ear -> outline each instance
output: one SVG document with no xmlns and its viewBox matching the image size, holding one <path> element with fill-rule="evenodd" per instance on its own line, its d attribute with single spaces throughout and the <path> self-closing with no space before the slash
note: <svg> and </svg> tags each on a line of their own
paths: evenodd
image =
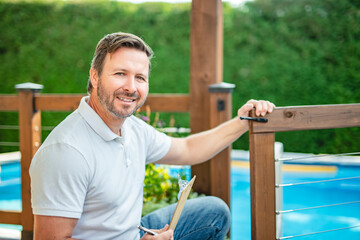
<svg viewBox="0 0 360 240">
<path fill-rule="evenodd" d="M 90 80 L 93 87 L 93 88 L 97 89 L 98 84 L 99 80 L 99 78 L 97 70 L 93 69 L 95 68 L 90 68 Z"/>
</svg>

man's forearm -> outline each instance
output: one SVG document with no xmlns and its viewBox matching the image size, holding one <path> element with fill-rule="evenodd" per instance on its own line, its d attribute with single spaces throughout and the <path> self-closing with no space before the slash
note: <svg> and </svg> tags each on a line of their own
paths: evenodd
<svg viewBox="0 0 360 240">
<path fill-rule="evenodd" d="M 172 138 L 172 145 L 168 155 L 157 163 L 181 165 L 192 165 L 201 163 L 206 161 L 231 144 L 243 134 L 248 130 L 248 125 L 247 121 L 240 121 L 239 118 L 234 118 L 212 129 L 199 133 L 193 134 L 185 138 Z"/>
<path fill-rule="evenodd" d="M 188 147 L 191 163 L 189 164 L 197 164 L 206 161 L 211 158 L 234 142 L 236 140 L 243 134 L 248 131 L 248 125 L 247 121 L 240 121 L 239 118 L 234 118 L 214 128 L 207 131 L 189 136 L 186 140 L 187 140 Z"/>
</svg>

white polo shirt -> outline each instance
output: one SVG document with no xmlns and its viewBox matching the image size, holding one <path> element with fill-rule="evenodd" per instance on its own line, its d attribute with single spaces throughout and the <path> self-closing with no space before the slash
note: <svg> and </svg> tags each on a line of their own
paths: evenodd
<svg viewBox="0 0 360 240">
<path fill-rule="evenodd" d="M 139 232 L 137 228 L 141 219 L 143 195 L 143 185 L 145 173 L 145 164 L 159 160 L 168 153 L 171 143 L 171 139 L 134 116 L 127 118 L 121 129 L 122 137 L 113 133 L 91 107 L 85 101 L 87 97 L 83 97 L 78 109 L 71 114 L 51 132 L 33 158 L 30 168 L 32 201 L 33 213 L 37 215 L 58 216 L 72 218 L 78 218 L 78 222 L 73 231 L 73 237 L 79 239 L 139 239 Z"/>
</svg>

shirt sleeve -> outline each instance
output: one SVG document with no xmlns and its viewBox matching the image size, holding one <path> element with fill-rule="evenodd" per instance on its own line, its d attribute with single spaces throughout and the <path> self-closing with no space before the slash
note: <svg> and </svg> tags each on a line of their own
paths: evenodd
<svg viewBox="0 0 360 240">
<path fill-rule="evenodd" d="M 39 215 L 56 216 L 74 218 L 80 218 L 82 211 L 88 185 L 90 181 L 90 169 L 82 154 L 72 147 L 66 144 L 53 144 L 40 149 L 35 155 L 30 167 L 32 206 L 34 215 Z"/>
<path fill-rule="evenodd" d="M 168 152 L 170 148 L 171 144 L 171 138 L 167 135 L 164 133 L 157 130 L 153 127 L 145 123 L 143 123 L 144 130 L 146 134 L 146 141 L 147 151 L 146 160 L 146 164 L 158 161 L 159 160 L 165 156 Z"/>
</svg>

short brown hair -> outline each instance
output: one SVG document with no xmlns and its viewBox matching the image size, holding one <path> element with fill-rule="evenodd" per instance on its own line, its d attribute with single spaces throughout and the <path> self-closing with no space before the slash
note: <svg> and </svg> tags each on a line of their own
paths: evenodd
<svg viewBox="0 0 360 240">
<path fill-rule="evenodd" d="M 99 76 L 100 76 L 102 72 L 104 64 L 105 56 L 106 58 L 107 53 L 113 53 L 118 49 L 122 47 L 134 48 L 141 51 L 145 52 L 148 57 L 150 62 L 153 55 L 153 51 L 142 39 L 137 36 L 133 34 L 121 32 L 112 33 L 105 36 L 99 41 L 95 50 L 94 56 L 91 63 L 91 68 L 96 69 Z M 87 91 L 90 93 L 93 87 L 91 83 L 90 76 L 89 78 Z M 149 66 L 149 72 L 150 70 L 150 64 Z"/>
</svg>

